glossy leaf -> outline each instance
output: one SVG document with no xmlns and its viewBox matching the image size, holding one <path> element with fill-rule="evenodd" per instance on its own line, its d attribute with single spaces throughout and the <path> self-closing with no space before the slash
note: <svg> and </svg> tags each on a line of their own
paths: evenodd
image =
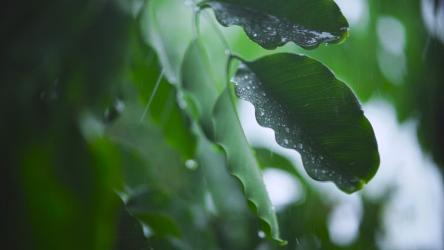
<svg viewBox="0 0 444 250">
<path fill-rule="evenodd" d="M 263 182 L 260 169 L 252 151 L 248 144 L 238 119 L 234 105 L 230 97 L 230 93 L 227 87 L 221 93 L 220 86 L 212 78 L 212 74 L 208 67 L 208 59 L 202 46 L 197 39 L 189 46 L 183 63 L 182 74 L 183 87 L 185 91 L 194 101 L 199 110 L 199 120 L 200 124 L 212 140 L 223 148 L 226 154 L 227 164 L 231 172 L 241 183 L 247 200 L 249 205 L 257 214 L 263 223 L 264 230 L 268 237 L 283 242 L 279 237 L 279 231 L 276 216 L 274 212 Z"/>
<path fill-rule="evenodd" d="M 290 41 L 294 42 L 300 46 L 306 48 L 313 48 L 322 43 L 332 43 L 339 42 L 347 36 L 348 23 L 336 4 L 330 0 L 263 0 L 259 1 L 255 0 L 211 0 L 202 2 L 201 6 L 210 6 L 215 12 L 217 20 L 224 26 L 238 25 L 243 27 L 248 36 L 254 41 L 266 49 L 273 49 Z"/>
<path fill-rule="evenodd" d="M 343 83 L 335 78 L 328 68 L 316 61 L 304 56 L 283 53 L 264 57 L 255 61 L 242 63 L 239 68 L 233 80 L 236 86 L 236 92 L 239 97 L 252 103 L 255 107 L 256 119 L 261 126 L 272 128 L 275 132 L 276 140 L 281 146 L 299 151 L 301 155 L 305 169 L 312 178 L 322 181 L 333 181 L 339 188 L 348 193 L 358 190 L 373 177 L 377 170 L 379 163 L 379 157 L 376 140 L 371 125 L 364 115 L 356 98 L 350 89 Z"/>
</svg>

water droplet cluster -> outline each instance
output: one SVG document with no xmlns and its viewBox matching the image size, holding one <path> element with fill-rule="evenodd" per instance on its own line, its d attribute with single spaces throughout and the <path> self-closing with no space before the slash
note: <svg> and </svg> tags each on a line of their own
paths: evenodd
<svg viewBox="0 0 444 250">
<path fill-rule="evenodd" d="M 213 1 L 208 4 L 215 10 L 216 17 L 221 24 L 225 26 L 238 25 L 243 27 L 247 35 L 253 40 L 265 48 L 272 49 L 281 46 L 290 41 L 292 41 L 305 48 L 312 48 L 317 46 L 321 43 L 327 43 L 337 41 L 341 38 L 328 32 L 310 29 L 294 23 L 285 18 L 271 15 L 249 8 L 231 4 Z"/>
<path fill-rule="evenodd" d="M 191 170 L 195 170 L 199 167 L 198 166 L 197 160 L 196 162 L 194 159 L 188 159 L 187 161 L 186 159 L 185 165 L 187 169 Z"/>
<path fill-rule="evenodd" d="M 250 102 L 254 105 L 255 109 L 256 120 L 261 126 L 270 128 L 274 130 L 276 142 L 283 147 L 297 150 L 301 155 L 304 167 L 310 176 L 315 179 L 321 181 L 333 181 L 344 190 L 351 192 L 355 190 L 357 186 L 361 181 L 358 177 L 343 176 L 343 174 L 334 171 L 333 163 L 329 162 L 328 154 L 323 153 L 321 149 L 315 147 L 315 143 L 310 138 L 297 124 L 286 119 L 291 117 L 288 110 L 281 105 L 267 90 L 267 86 L 259 80 L 254 72 L 250 69 L 246 63 L 241 63 L 235 75 L 232 80 L 235 86 L 236 95 L 240 98 Z"/>
</svg>

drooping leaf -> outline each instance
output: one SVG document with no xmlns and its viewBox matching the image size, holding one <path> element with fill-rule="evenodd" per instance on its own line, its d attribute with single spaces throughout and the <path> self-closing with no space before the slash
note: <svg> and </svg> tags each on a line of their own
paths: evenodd
<svg viewBox="0 0 444 250">
<path fill-rule="evenodd" d="M 186 91 L 190 93 L 190 98 L 195 102 L 197 110 L 197 118 L 207 136 L 211 136 L 212 131 L 212 109 L 223 88 L 223 84 L 214 77 L 209 66 L 209 60 L 203 45 L 199 40 L 195 40 L 189 47 L 185 55 L 185 58 L 182 66 L 181 75 L 183 87 Z"/>
<path fill-rule="evenodd" d="M 200 137 L 197 149 L 197 157 L 200 168 L 205 178 L 208 190 L 208 194 L 211 198 L 212 204 L 214 204 L 214 225 L 217 229 L 221 249 L 248 249 L 252 248 L 251 243 L 247 239 L 250 232 L 248 221 L 256 221 L 255 216 L 249 211 L 244 199 L 242 191 L 238 182 L 231 176 L 226 163 L 224 151 L 206 139 L 204 135 L 200 132 Z"/>
<path fill-rule="evenodd" d="M 306 48 L 313 48 L 322 43 L 334 43 L 342 41 L 347 35 L 348 24 L 346 19 L 341 13 L 338 6 L 332 0 L 263 0 L 259 1 L 255 0 L 210 0 L 201 2 L 201 6 L 205 7 L 209 6 L 214 10 L 217 20 L 224 26 L 238 25 L 243 27 L 247 35 L 254 41 L 266 49 L 273 49 L 290 41 L 294 42 L 300 46 Z"/>
<path fill-rule="evenodd" d="M 148 240 L 152 243 L 152 237 L 161 238 L 158 240 L 181 245 L 170 249 L 214 249 L 213 231 L 207 230 L 209 226 L 209 217 L 204 208 L 204 195 L 206 191 L 200 167 L 191 169 L 187 167 L 186 161 L 182 160 L 178 151 L 169 144 L 161 129 L 150 119 L 146 119 L 143 123 L 139 123 L 139 117 L 144 107 L 138 105 L 137 99 L 132 96 L 127 97 L 132 101 L 127 101 L 127 107 L 119 119 L 106 129 L 105 135 L 112 141 L 119 146 L 121 151 L 125 185 L 123 190 L 118 190 L 120 195 L 126 202 L 126 206 L 131 215 L 139 221 L 150 228 L 151 235 Z"/>
<path fill-rule="evenodd" d="M 276 140 L 281 146 L 299 151 L 301 155 L 305 169 L 312 178 L 322 181 L 333 181 L 339 188 L 348 193 L 358 190 L 373 177 L 377 170 L 379 163 L 379 157 L 376 140 L 371 125 L 364 115 L 356 98 L 350 89 L 343 83 L 335 78 L 328 68 L 316 61 L 304 56 L 283 53 L 267 56 L 251 62 L 242 62 L 233 80 L 236 86 L 236 92 L 239 97 L 252 103 L 255 107 L 256 119 L 261 126 L 272 128 L 275 132 Z"/>
<path fill-rule="evenodd" d="M 188 22 L 183 20 L 192 20 L 193 11 L 184 5 L 182 0 L 150 0 L 148 6 L 143 13 L 143 20 L 142 27 L 145 39 L 156 51 L 160 61 L 166 77 L 171 84 L 177 84 L 180 80 L 176 77 L 179 75 L 182 59 L 189 43 L 193 39 L 192 22 Z M 178 20 L 171 18 L 173 17 L 179 17 Z"/>
<path fill-rule="evenodd" d="M 250 207 L 255 211 L 260 219 L 265 223 L 264 228 L 268 235 L 282 244 L 285 244 L 285 241 L 281 240 L 279 234 L 279 229 L 275 212 L 266 191 L 259 165 L 247 141 L 237 116 L 233 101 L 231 97 L 230 89 L 228 88 L 220 95 L 214 108 L 214 118 L 213 118 L 215 141 L 224 148 L 231 173 L 234 176 L 241 182 Z"/>
<path fill-rule="evenodd" d="M 328 218 L 331 213 L 332 205 L 317 188 L 299 173 L 295 165 L 287 158 L 283 155 L 270 149 L 259 147 L 261 148 L 255 148 L 256 158 L 263 169 L 280 169 L 292 175 L 301 185 L 299 188 L 303 198 L 291 203 L 279 210 L 278 216 L 281 233 L 285 239 L 289 239 L 287 249 L 318 249 L 320 244 L 323 249 L 343 249 L 343 247 L 338 247 L 333 243 L 328 231 Z"/>
<path fill-rule="evenodd" d="M 140 113 L 140 117 L 146 119 L 150 117 L 161 129 L 168 143 L 176 149 L 180 151 L 183 160 L 193 157 L 195 149 L 195 141 L 184 113 L 176 102 L 177 91 L 167 80 L 164 72 L 160 66 L 156 54 L 143 39 L 142 29 L 138 26 L 133 29 L 134 35 L 131 40 L 130 56 L 131 62 L 128 68 L 129 79 L 133 84 L 142 105 L 145 105 L 144 116 Z M 149 107 L 146 106 L 150 99 L 153 94 Z M 160 81 L 157 89 L 156 84 L 158 80 Z M 138 20 L 143 20 L 140 16 Z"/>
<path fill-rule="evenodd" d="M 230 171 L 241 183 L 248 203 L 261 220 L 263 228 L 268 237 L 283 243 L 279 236 L 279 231 L 276 216 L 265 188 L 262 178 L 259 166 L 249 145 L 246 139 L 238 119 L 234 105 L 230 97 L 231 93 L 227 87 L 221 89 L 222 85 L 213 80 L 212 74 L 208 67 L 208 59 L 203 48 L 200 44 L 199 40 L 195 40 L 189 47 L 185 56 L 182 68 L 182 83 L 185 93 L 190 96 L 194 101 L 199 110 L 199 123 L 212 140 L 223 148 L 226 154 L 227 162 Z"/>
</svg>

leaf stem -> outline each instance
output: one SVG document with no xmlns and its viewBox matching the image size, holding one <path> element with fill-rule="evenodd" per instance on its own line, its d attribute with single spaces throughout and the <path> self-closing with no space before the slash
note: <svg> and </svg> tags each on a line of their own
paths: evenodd
<svg viewBox="0 0 444 250">
<path fill-rule="evenodd" d="M 140 124 L 142 123 L 148 112 L 151 104 L 154 98 L 155 94 L 156 94 L 161 81 L 162 81 L 164 75 L 164 71 L 162 68 L 162 70 L 158 77 L 156 82 L 152 93 L 151 94 L 147 104 L 140 118 L 139 123 Z"/>
</svg>

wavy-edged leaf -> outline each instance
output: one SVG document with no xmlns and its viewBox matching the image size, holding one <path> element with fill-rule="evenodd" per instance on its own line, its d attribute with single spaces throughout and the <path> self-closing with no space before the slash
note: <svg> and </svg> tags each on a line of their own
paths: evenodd
<svg viewBox="0 0 444 250">
<path fill-rule="evenodd" d="M 256 217 L 249 210 L 245 201 L 243 193 L 237 180 L 231 176 L 225 158 L 225 152 L 214 144 L 206 139 L 202 132 L 200 132 L 199 141 L 197 149 L 197 157 L 200 168 L 206 181 L 206 185 L 208 189 L 207 197 L 211 197 L 212 204 L 214 205 L 213 210 L 216 230 L 218 233 L 218 238 L 224 242 L 218 246 L 224 249 L 248 249 L 252 247 L 249 242 L 250 226 L 250 221 L 256 221 Z"/>
<path fill-rule="evenodd" d="M 314 48 L 323 43 L 335 43 L 344 40 L 347 35 L 348 25 L 347 21 L 340 11 L 339 7 L 332 0 L 263 0 L 259 1 L 255 0 L 209 0 L 204 2 L 200 5 L 211 7 L 215 12 L 217 20 L 224 26 L 238 25 L 243 27 L 247 35 L 254 41 L 266 49 L 273 49 L 290 41 L 294 42 L 300 46 L 306 48 Z"/>
<path fill-rule="evenodd" d="M 226 87 L 220 91 L 222 85 L 217 85 L 213 78 L 208 66 L 208 59 L 202 46 L 195 39 L 188 49 L 183 64 L 181 77 L 184 90 L 194 101 L 199 110 L 199 120 L 200 124 L 213 141 L 223 147 L 226 154 L 227 161 L 231 174 L 235 176 L 242 184 L 246 198 L 250 207 L 256 212 L 262 223 L 263 229 L 268 237 L 282 243 L 284 242 L 279 238 L 279 230 L 275 213 L 265 188 L 259 166 L 249 145 L 245 137 L 236 113 L 233 102 L 230 98 L 230 93 L 228 88 Z"/>
<path fill-rule="evenodd" d="M 214 107 L 214 115 L 213 119 L 215 140 L 218 144 L 224 148 L 231 174 L 237 178 L 241 183 L 249 205 L 257 214 L 261 221 L 267 223 L 263 225 L 267 235 L 285 245 L 285 241 L 281 240 L 279 234 L 279 229 L 274 209 L 269 198 L 263 182 L 262 175 L 259 165 L 247 141 L 237 116 L 234 104 L 231 98 L 230 90 L 228 86 L 218 99 Z"/>
<path fill-rule="evenodd" d="M 356 98 L 350 89 L 342 82 L 336 79 L 329 69 L 320 63 L 308 57 L 292 54 L 283 53 L 267 56 L 251 62 L 243 61 L 233 79 L 236 87 L 236 93 L 239 97 L 252 103 L 255 107 L 256 119 L 261 126 L 272 128 L 275 132 L 276 140 L 281 146 L 299 151 L 301 155 L 305 169 L 312 178 L 322 181 L 333 181 L 339 188 L 348 193 L 358 190 L 373 177 L 379 167 L 379 157 L 376 140 L 371 125 L 364 115 Z"/>
</svg>

